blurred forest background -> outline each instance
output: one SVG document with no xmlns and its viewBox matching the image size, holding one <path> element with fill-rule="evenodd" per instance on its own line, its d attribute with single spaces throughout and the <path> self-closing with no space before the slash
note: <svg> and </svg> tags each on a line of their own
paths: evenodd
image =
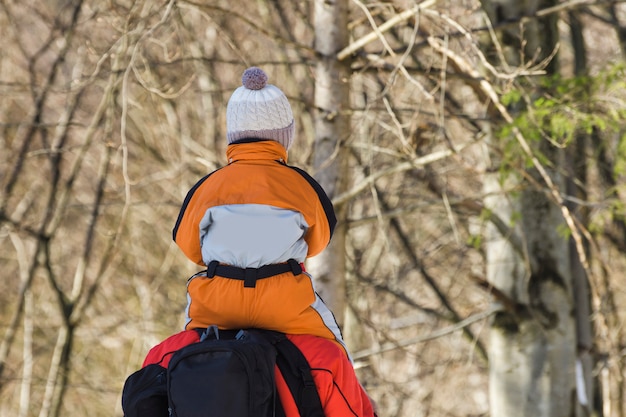
<svg viewBox="0 0 626 417">
<path fill-rule="evenodd" d="M 341 224 L 330 248 L 307 265 L 342 324 L 361 381 L 378 405 L 380 416 L 459 417 L 626 416 L 625 384 L 626 252 L 626 92 L 624 62 L 626 54 L 626 3 L 606 0 L 261 0 L 241 1 L 209 0 L 1 0 L 0 9 L 0 225 L 0 416 L 121 416 L 121 391 L 125 378 L 139 367 L 149 347 L 182 328 L 186 278 L 198 271 L 173 245 L 170 234 L 185 192 L 199 178 L 225 163 L 225 105 L 246 66 L 261 66 L 291 100 L 298 133 L 288 162 L 307 170 L 323 184 L 336 206 Z"/>
</svg>

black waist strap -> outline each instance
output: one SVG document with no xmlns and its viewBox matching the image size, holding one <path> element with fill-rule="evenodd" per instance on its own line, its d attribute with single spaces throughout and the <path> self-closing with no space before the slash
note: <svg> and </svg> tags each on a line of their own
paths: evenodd
<svg viewBox="0 0 626 417">
<path fill-rule="evenodd" d="M 217 276 L 245 281 L 244 282 L 244 287 L 253 288 L 256 286 L 256 280 L 266 278 L 287 272 L 291 272 L 295 275 L 302 274 L 302 268 L 298 262 L 293 259 L 289 259 L 286 263 L 265 265 L 259 268 L 241 268 L 233 266 L 220 264 L 216 261 L 211 261 L 207 268 L 207 277 L 210 278 Z"/>
</svg>

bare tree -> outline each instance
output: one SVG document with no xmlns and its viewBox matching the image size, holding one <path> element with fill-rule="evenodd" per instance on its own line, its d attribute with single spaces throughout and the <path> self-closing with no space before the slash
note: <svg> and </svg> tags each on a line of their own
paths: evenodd
<svg viewBox="0 0 626 417">
<path fill-rule="evenodd" d="M 224 164 L 226 103 L 246 66 L 260 65 L 289 98 L 296 116 L 297 138 L 288 161 L 313 173 L 334 200 L 340 222 L 330 249 L 308 265 L 319 289 L 344 326 L 359 376 L 383 414 L 401 416 L 497 415 L 506 402 L 515 404 L 511 390 L 490 406 L 488 387 L 524 386 L 539 404 L 560 404 L 563 393 L 574 399 L 573 377 L 549 393 L 547 367 L 564 363 L 554 378 L 572 374 L 576 357 L 572 311 L 585 318 L 581 300 L 590 299 L 594 327 L 578 330 L 579 356 L 599 376 L 601 391 L 585 385 L 587 396 L 601 397 L 605 417 L 620 415 L 623 405 L 623 288 L 618 271 L 624 268 L 623 151 L 619 146 L 624 112 L 623 71 L 605 64 L 619 56 L 624 3 L 556 2 L 523 9 L 529 2 L 483 2 L 469 0 L 300 2 L 259 0 L 255 1 L 42 1 L 0 2 L 0 33 L 6 42 L 0 53 L 0 264 L 0 415 L 121 415 L 119 401 L 123 380 L 139 366 L 148 348 L 182 327 L 186 279 L 198 270 L 171 243 L 171 229 L 186 191 L 197 179 Z M 528 372 L 515 358 L 539 369 L 536 390 L 508 378 L 507 385 L 488 382 L 507 365 L 519 376 Z M 577 41 L 560 38 L 558 53 L 538 24 L 559 20 L 562 34 L 570 24 Z M 557 93 L 538 85 L 547 83 L 546 71 L 572 76 Z M 584 62 L 585 49 L 588 77 L 573 77 L 573 61 Z M 546 121 L 571 124 L 557 136 Z M 590 143 L 569 141 L 574 129 Z M 578 268 L 581 281 L 572 281 L 567 268 Z M 489 356 L 499 345 L 508 356 Z M 586 93 L 575 83 L 588 80 Z M 527 355 L 513 353 L 523 343 Z M 577 165 L 565 165 L 566 152 Z M 504 262 L 495 269 L 496 254 Z"/>
<path fill-rule="evenodd" d="M 349 92 L 349 70 L 347 66 L 336 59 L 336 53 L 346 46 L 348 39 L 348 2 L 344 0 L 331 3 L 315 0 L 315 47 L 319 56 L 315 71 L 315 127 L 314 174 L 331 199 L 343 192 L 348 181 L 347 160 L 344 144 L 350 137 Z M 346 210 L 345 204 L 336 204 L 335 209 L 338 221 L 330 246 L 326 250 L 311 261 L 311 270 L 319 286 L 320 295 L 330 305 L 341 328 L 345 306 L 345 278 Z"/>
</svg>

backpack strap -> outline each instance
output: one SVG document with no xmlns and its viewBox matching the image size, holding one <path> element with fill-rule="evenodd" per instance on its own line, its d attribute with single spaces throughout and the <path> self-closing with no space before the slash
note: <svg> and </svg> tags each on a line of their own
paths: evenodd
<svg viewBox="0 0 626 417">
<path fill-rule="evenodd" d="M 278 353 L 276 361 L 277 365 L 291 392 L 299 411 L 300 417 L 323 417 L 325 416 L 317 388 L 311 373 L 311 369 L 309 364 L 302 352 L 284 335 L 274 343 Z"/>
</svg>

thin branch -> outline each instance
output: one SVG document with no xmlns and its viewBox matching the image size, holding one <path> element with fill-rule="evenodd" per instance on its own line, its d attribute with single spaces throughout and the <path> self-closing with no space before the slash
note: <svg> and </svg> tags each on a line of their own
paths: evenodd
<svg viewBox="0 0 626 417">
<path fill-rule="evenodd" d="M 258 24 L 259 20 L 249 18 L 238 13 L 232 9 L 228 9 L 213 5 L 206 4 L 206 2 L 202 2 L 187 0 L 177 0 L 175 2 L 177 7 L 190 9 L 196 11 L 213 23 L 213 19 L 204 10 L 208 9 L 214 11 L 220 12 L 226 15 L 230 18 L 235 18 L 241 20 L 246 27 L 250 27 L 271 39 L 275 40 L 278 44 L 291 46 L 300 50 L 315 54 L 315 50 L 309 46 L 301 43 L 297 43 L 280 36 L 278 33 L 268 30 L 267 26 Z M 227 42 L 232 48 L 232 50 L 240 56 L 241 60 L 245 63 L 247 59 L 237 51 L 236 43 L 229 38 L 225 38 Z M 226 36 L 223 30 L 219 30 L 222 37 Z M 220 25 L 215 25 L 220 29 Z"/>
<path fill-rule="evenodd" d="M 98 174 L 98 183 L 90 217 L 89 226 L 85 239 L 83 252 L 76 269 L 71 297 L 71 301 L 76 304 L 82 299 L 84 302 L 72 312 L 70 319 L 71 323 L 76 324 L 82 320 L 82 315 L 90 299 L 87 297 L 83 297 L 83 291 L 87 267 L 91 258 L 96 226 L 97 225 L 102 204 L 106 182 L 108 177 L 111 155 L 113 151 L 112 147 L 105 146 Z M 93 294 L 98 286 L 99 278 L 103 271 L 97 271 L 100 273 L 96 277 L 91 289 L 86 292 L 89 294 Z"/>
<path fill-rule="evenodd" d="M 413 169 L 420 168 L 424 166 L 451 156 L 468 146 L 472 143 L 467 144 L 463 145 L 454 150 L 447 149 L 440 151 L 436 151 L 424 156 L 420 156 L 404 162 L 399 163 L 387 169 L 378 171 L 368 176 L 362 180 L 351 189 L 333 198 L 333 204 L 339 205 L 344 203 L 366 189 L 377 180 L 384 177 Z"/>
<path fill-rule="evenodd" d="M 449 326 L 422 336 L 418 336 L 400 341 L 387 343 L 378 348 L 367 349 L 356 352 L 352 354 L 354 361 L 397 349 L 402 348 L 436 339 L 466 328 L 472 324 L 485 319 L 503 310 L 500 305 L 496 304 L 488 309 L 470 316 L 454 324 Z"/>
<path fill-rule="evenodd" d="M 389 284 L 377 282 L 372 279 L 359 275 L 358 276 L 359 280 L 374 289 L 391 295 L 408 306 L 414 309 L 435 317 L 439 319 L 443 319 L 448 320 L 449 318 L 437 310 L 432 308 L 422 306 L 408 296 L 407 296 L 405 291 L 393 288 L 388 285 Z"/>
<path fill-rule="evenodd" d="M 31 395 L 33 371 L 33 346 L 32 342 L 33 328 L 33 296 L 30 290 L 30 287 L 26 287 L 26 291 L 24 295 L 24 310 L 23 351 L 22 384 L 21 382 L 19 417 L 23 417 L 27 416 L 29 409 Z M 29 282 L 29 265 L 27 252 L 23 241 L 17 233 L 9 232 L 9 237 L 15 249 L 19 272 L 20 282 Z"/>
<path fill-rule="evenodd" d="M 537 18 L 544 17 L 550 14 L 558 13 L 562 11 L 569 10 L 585 6 L 589 6 L 601 3 L 596 0 L 569 0 L 557 5 L 543 9 L 537 11 L 532 18 Z M 532 17 L 523 17 L 522 20 L 528 20 Z"/>
<path fill-rule="evenodd" d="M 382 32 L 377 25 L 373 17 L 366 6 L 362 2 L 358 0 L 353 0 L 357 5 L 365 14 L 372 28 L 373 32 L 383 45 L 386 51 L 392 56 L 396 55 L 384 36 Z M 341 58 L 338 59 L 341 60 Z"/>
<path fill-rule="evenodd" d="M 381 34 L 391 29 L 395 26 L 405 21 L 418 14 L 425 9 L 431 7 L 437 3 L 437 0 L 427 0 L 412 8 L 396 15 L 368 34 L 358 39 L 337 53 L 336 58 L 340 62 L 366 45 L 378 39 Z"/>
<path fill-rule="evenodd" d="M 546 73 L 543 69 L 554 55 L 556 51 L 553 51 L 549 58 L 535 65 L 532 59 L 522 67 L 516 69 L 509 73 L 504 73 L 500 72 L 491 64 L 477 44 L 471 33 L 456 21 L 445 14 L 435 10 L 426 10 L 424 14 L 439 18 L 455 29 L 461 35 L 466 39 L 483 66 L 492 74 L 497 78 L 501 79 L 510 80 L 523 76 L 542 75 Z M 489 25 L 490 30 L 494 29 Z M 447 42 L 443 42 L 445 43 L 447 49 Z"/>
<path fill-rule="evenodd" d="M 64 364 L 64 355 L 63 353 L 71 339 L 70 335 L 72 331 L 66 325 L 62 325 L 59 330 L 54 348 L 46 382 L 43 397 L 39 414 L 39 417 L 47 417 L 53 414 L 55 406 L 54 401 L 58 385 L 58 380 Z"/>
</svg>

